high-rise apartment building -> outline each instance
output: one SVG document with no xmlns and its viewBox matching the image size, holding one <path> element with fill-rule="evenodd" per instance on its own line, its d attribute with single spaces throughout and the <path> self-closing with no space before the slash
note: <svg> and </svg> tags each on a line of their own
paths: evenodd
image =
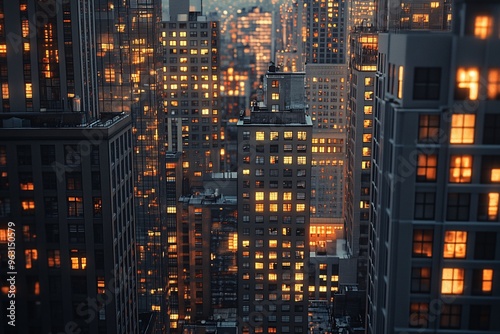
<svg viewBox="0 0 500 334">
<path fill-rule="evenodd" d="M 238 177 L 238 307 L 239 328 L 242 333 L 265 333 L 308 332 L 308 327 L 308 267 L 309 249 L 308 238 L 311 165 L 311 137 L 312 125 L 310 117 L 305 114 L 303 94 L 303 73 L 278 73 L 272 65 L 264 80 L 265 103 L 254 104 L 249 116 L 242 115 L 238 124 L 239 162 Z"/>
<path fill-rule="evenodd" d="M 314 0 L 303 0 L 303 12 L 306 17 L 306 40 L 305 44 L 306 64 L 314 63 L 329 64 L 344 64 L 346 61 L 346 34 L 348 23 L 347 0 L 330 0 L 326 1 Z"/>
<path fill-rule="evenodd" d="M 183 165 L 185 178 L 187 186 L 183 189 L 185 194 L 190 194 L 190 187 L 202 187 L 203 176 L 220 170 L 221 152 L 222 147 L 221 143 L 224 139 L 224 130 L 221 125 L 220 102 L 219 22 L 209 21 L 199 12 L 184 12 L 178 14 L 169 21 L 161 23 L 161 51 L 159 67 L 159 103 L 165 119 L 166 147 L 167 152 L 183 152 Z"/>
<path fill-rule="evenodd" d="M 500 151 L 498 100 L 500 96 L 500 65 L 497 54 L 499 48 L 500 6 L 497 1 L 455 1 L 453 29 L 451 33 L 404 33 L 379 35 L 379 56 L 375 84 L 377 88 L 373 113 L 372 182 L 367 316 L 368 333 L 423 332 L 445 333 L 500 332 L 500 285 L 499 213 Z"/>
<path fill-rule="evenodd" d="M 351 59 L 350 64 L 350 80 L 347 135 L 344 193 L 344 207 L 343 211 L 348 254 L 353 257 L 358 259 L 358 276 L 356 281 L 359 285 L 359 290 L 366 290 L 366 278 L 368 250 L 368 238 L 370 194 L 371 153 L 372 147 L 373 125 L 373 109 L 375 89 L 375 73 L 377 65 L 377 49 L 378 35 L 368 29 L 361 28 L 351 33 L 350 50 Z"/>
<path fill-rule="evenodd" d="M 0 135 L 0 257 L 2 264 L 2 284 L 0 297 L 2 308 L 2 333 L 60 333 L 70 330 L 91 333 L 138 333 L 138 321 L 134 205 L 132 163 L 133 157 L 131 117 L 124 114 L 103 115 L 99 121 L 88 122 L 82 113 L 53 112 L 37 113 L 0 113 L 2 124 Z M 15 328 L 7 323 L 7 314 L 13 314 L 6 308 L 15 302 Z M 9 259 L 14 261 L 6 271 Z M 8 246 L 13 248 L 15 252 L 8 251 Z M 10 295 L 15 289 L 15 298 Z"/>
<path fill-rule="evenodd" d="M 312 148 L 311 213 L 311 217 L 341 217 L 342 213 L 343 193 L 343 177 L 346 135 L 346 116 L 347 90 L 347 67 L 344 63 L 340 65 L 330 64 L 306 64 L 306 98 L 308 105 L 308 112 L 311 117 L 313 128 Z"/>
<path fill-rule="evenodd" d="M 355 27 L 375 27 L 376 8 L 377 0 L 349 0 L 348 6 L 349 8 L 349 20 L 348 31 L 350 31 Z"/>
</svg>

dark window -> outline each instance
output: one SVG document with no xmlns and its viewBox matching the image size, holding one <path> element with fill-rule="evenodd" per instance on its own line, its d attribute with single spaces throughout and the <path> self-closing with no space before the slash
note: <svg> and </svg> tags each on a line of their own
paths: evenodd
<svg viewBox="0 0 500 334">
<path fill-rule="evenodd" d="M 478 330 L 490 330 L 490 323 L 491 305 L 470 305 L 469 329 Z"/>
<path fill-rule="evenodd" d="M 44 190 L 53 190 L 57 189 L 57 181 L 56 174 L 52 172 L 44 172 L 42 173 L 43 179 L 43 186 Z"/>
<path fill-rule="evenodd" d="M 98 171 L 92 171 L 91 176 L 92 174 L 92 179 L 91 181 L 92 185 L 92 189 L 95 190 L 100 190 L 101 188 L 101 181 L 100 172 Z"/>
<path fill-rule="evenodd" d="M 41 155 L 41 161 L 42 165 L 52 165 L 56 160 L 55 150 L 55 146 L 53 145 L 41 145 L 40 149 Z"/>
<path fill-rule="evenodd" d="M 22 166 L 27 165 L 31 165 L 32 163 L 31 146 L 27 145 L 18 145 L 17 148 L 18 165 Z"/>
<path fill-rule="evenodd" d="M 60 236 L 59 229 L 59 225 L 57 224 L 46 224 L 46 238 L 47 242 L 59 242 L 59 234 Z"/>
<path fill-rule="evenodd" d="M 413 100 L 438 100 L 440 97 L 441 68 L 436 67 L 434 68 L 422 68 L 416 67 L 414 73 Z"/>
<path fill-rule="evenodd" d="M 293 170 L 291 169 L 283 169 L 283 177 L 292 177 L 293 175 Z"/>
<path fill-rule="evenodd" d="M 483 144 L 496 144 L 496 145 L 500 144 L 500 114 L 485 114 L 484 128 L 483 137 Z"/>
<path fill-rule="evenodd" d="M 452 221 L 465 221 L 469 220 L 470 198 L 470 194 L 466 193 L 448 193 L 447 214 L 447 220 Z"/>
<path fill-rule="evenodd" d="M 462 306 L 455 304 L 443 304 L 441 309 L 440 322 L 440 328 L 460 328 L 462 312 Z"/>
<path fill-rule="evenodd" d="M 419 120 L 419 132 L 418 136 L 419 142 L 428 142 L 437 143 L 439 140 L 440 115 L 420 115 Z"/>
<path fill-rule="evenodd" d="M 80 146 L 76 145 L 65 145 L 64 148 L 64 154 L 65 164 L 69 166 L 79 166 L 81 162 Z"/>
<path fill-rule="evenodd" d="M 411 292 L 418 293 L 426 293 L 430 292 L 431 278 L 431 267 L 412 267 L 411 286 Z"/>
<path fill-rule="evenodd" d="M 48 217 L 54 217 L 58 216 L 58 204 L 57 197 L 45 197 L 44 200 L 45 216 Z"/>
<path fill-rule="evenodd" d="M 265 145 L 259 144 L 257 145 L 256 146 L 256 152 L 263 153 L 264 151 L 264 146 Z"/>
<path fill-rule="evenodd" d="M 492 260 L 495 258 L 496 244 L 497 234 L 494 232 L 476 232 L 475 237 L 474 259 L 487 260 Z"/>
<path fill-rule="evenodd" d="M 99 155 L 99 147 L 94 145 L 92 146 L 91 157 L 91 164 L 94 165 L 99 165 L 99 160 L 100 162 Z"/>
<path fill-rule="evenodd" d="M 68 234 L 69 242 L 72 243 L 84 243 L 85 241 L 85 226 L 82 224 L 71 224 L 69 225 L 68 226 Z"/>
<path fill-rule="evenodd" d="M 415 205 L 414 218 L 420 220 L 430 220 L 434 219 L 435 215 L 435 192 L 417 192 L 415 195 Z"/>
</svg>

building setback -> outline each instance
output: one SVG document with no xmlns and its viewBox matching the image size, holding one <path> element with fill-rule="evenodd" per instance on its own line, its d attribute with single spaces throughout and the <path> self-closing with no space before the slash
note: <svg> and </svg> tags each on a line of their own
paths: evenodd
<svg viewBox="0 0 500 334">
<path fill-rule="evenodd" d="M 92 123 L 86 122 L 83 113 L 10 113 L 1 117 L 3 124 L 0 134 L 0 228 L 1 261 L 7 266 L 7 241 L 9 222 L 15 223 L 16 319 L 16 330 L 20 333 L 36 332 L 47 333 L 59 333 L 67 330 L 67 324 L 86 333 L 138 333 L 138 327 L 134 204 L 132 166 L 132 134 L 130 117 L 123 114 L 115 114 Z M 2 318 L 6 318 L 9 288 L 6 271 L 2 271 Z M 7 321 L 2 321 L 2 331 L 9 332 Z"/>
<path fill-rule="evenodd" d="M 431 331 L 435 333 L 470 333 L 480 331 L 500 332 L 500 248 L 497 241 L 499 237 L 500 128 L 499 115 L 500 42 L 498 34 L 500 23 L 500 6 L 498 2 L 460 0 L 455 3 L 452 33 L 404 33 L 379 35 L 379 54 L 375 85 L 377 89 L 373 114 L 372 181 L 367 315 L 368 333 L 386 333 Z"/>
</svg>

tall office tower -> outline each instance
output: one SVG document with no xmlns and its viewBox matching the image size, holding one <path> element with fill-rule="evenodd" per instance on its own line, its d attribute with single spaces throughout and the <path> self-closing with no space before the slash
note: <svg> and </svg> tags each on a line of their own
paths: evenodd
<svg viewBox="0 0 500 334">
<path fill-rule="evenodd" d="M 455 2 L 453 32 L 434 34 L 415 33 L 379 34 L 379 59 L 375 85 L 381 89 L 376 91 L 373 127 L 372 196 L 368 282 L 368 333 L 420 332 L 429 330 L 435 333 L 469 333 L 483 331 L 500 332 L 500 280 L 499 215 L 500 149 L 498 100 L 500 96 L 498 51 L 500 47 L 498 31 L 500 20 L 500 6 L 499 2 L 463 0 Z"/>
<path fill-rule="evenodd" d="M 325 1 L 315 0 L 304 0 L 304 15 L 306 15 L 307 39 L 305 43 L 306 64 L 316 63 L 329 64 L 344 64 L 346 61 L 346 31 L 348 22 L 347 5 L 346 0 L 329 0 Z"/>
<path fill-rule="evenodd" d="M 35 113 L 12 113 L 0 113 L 2 127 L 0 133 L 0 248 L 2 265 L 2 332 L 31 333 L 61 333 L 69 330 L 91 333 L 138 333 L 138 324 L 134 206 L 132 164 L 132 133 L 130 116 L 118 113 L 91 123 L 85 121 L 82 113 L 55 112 Z M 6 309 L 15 301 L 15 329 L 6 322 L 7 314 L 13 314 Z M 14 244 L 15 251 L 7 253 L 10 242 Z M 8 258 L 15 261 L 6 272 Z M 15 297 L 8 295 L 15 289 Z"/>
<path fill-rule="evenodd" d="M 265 11 L 259 7 L 254 7 L 250 9 L 238 11 L 236 25 L 236 42 L 250 47 L 244 51 L 254 55 L 256 67 L 256 80 L 253 84 L 253 88 L 256 89 L 260 86 L 260 79 L 266 74 L 269 64 L 273 59 L 275 47 L 274 44 L 275 39 L 274 22 L 273 12 Z"/>
<path fill-rule="evenodd" d="M 166 152 L 183 152 L 183 162 L 185 178 L 188 186 L 184 188 L 184 194 L 190 194 L 191 187 L 202 187 L 203 176 L 220 170 L 221 143 L 224 139 L 224 130 L 221 126 L 219 95 L 220 66 L 219 59 L 219 23 L 214 21 L 207 22 L 205 17 L 197 11 L 180 13 L 175 17 L 171 17 L 171 21 L 161 23 L 161 54 L 158 58 L 163 59 L 159 76 L 159 103 L 162 109 L 162 114 L 166 119 Z"/>
<path fill-rule="evenodd" d="M 307 277 L 309 253 L 308 235 L 309 223 L 311 140 L 312 122 L 306 114 L 303 96 L 303 73 L 278 73 L 272 65 L 264 80 L 264 86 L 267 106 L 254 103 L 250 116 L 242 115 L 238 125 L 239 161 L 238 180 L 238 313 L 240 333 L 264 333 L 307 332 L 308 281 Z"/>
<path fill-rule="evenodd" d="M 165 323 L 163 318 L 165 306 L 165 291 L 166 279 L 161 257 L 164 250 L 165 239 L 161 232 L 164 216 L 165 208 L 161 201 L 164 196 L 163 182 L 165 173 L 163 136 L 164 118 L 157 110 L 156 97 L 155 50 L 158 44 L 157 25 L 161 16 L 161 0 L 141 1 L 111 1 L 100 0 L 94 2 L 96 38 L 95 51 L 97 55 L 97 72 L 99 95 L 99 110 L 103 112 L 126 112 L 132 115 L 134 141 L 134 169 L 135 175 L 134 188 L 137 224 L 137 232 L 139 284 L 139 308 L 141 312 L 156 311 L 158 323 Z"/>
<path fill-rule="evenodd" d="M 449 30 L 451 27 L 451 0 L 411 0 L 407 1 L 397 0 L 377 0 L 376 25 L 378 31 L 411 30 Z"/>
<path fill-rule="evenodd" d="M 346 103 L 347 99 L 346 84 L 347 66 L 331 64 L 306 64 L 306 96 L 313 125 L 312 151 L 311 212 L 311 217 L 341 217 L 342 213 L 343 191 L 343 168 L 345 153 L 345 146 L 346 134 L 345 130 L 346 118 Z"/>
<path fill-rule="evenodd" d="M 82 110 L 91 113 L 93 117 L 97 117 L 97 89 L 95 55 L 91 48 L 95 45 L 94 20 L 94 13 L 90 2 L 82 1 L 65 1 L 43 2 L 31 0 L 15 0 L 11 1 L 0 1 L 0 112 L 41 111 L 59 111 Z"/>
<path fill-rule="evenodd" d="M 376 33 L 361 30 L 351 33 L 350 47 L 351 65 L 350 69 L 351 75 L 348 113 L 346 162 L 345 167 L 344 198 L 344 219 L 348 253 L 353 257 L 358 259 L 358 276 L 356 281 L 359 285 L 359 290 L 366 290 L 366 285 L 368 246 L 368 237 L 370 198 L 370 180 L 373 122 L 373 109 L 375 86 L 375 73 L 377 65 L 377 46 L 378 38 Z"/>
<path fill-rule="evenodd" d="M 179 270 L 178 274 L 180 278 L 177 292 L 179 304 L 179 310 L 177 323 L 171 322 L 171 332 L 174 332 L 174 326 L 182 333 L 182 327 L 189 324 L 193 325 L 205 321 L 218 318 L 218 311 L 225 310 L 226 315 L 232 313 L 231 318 L 236 320 L 237 294 L 237 280 L 238 276 L 237 265 L 237 234 L 236 213 L 237 205 L 236 196 L 226 196 L 217 189 L 206 189 L 204 192 L 181 197 L 181 229 L 178 241 L 179 257 L 178 255 Z M 236 190 L 236 179 L 231 179 L 232 188 Z"/>
</svg>

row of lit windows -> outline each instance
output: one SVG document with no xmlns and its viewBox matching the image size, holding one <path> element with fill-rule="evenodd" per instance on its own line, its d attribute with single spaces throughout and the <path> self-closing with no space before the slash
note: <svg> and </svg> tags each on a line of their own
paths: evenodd
<svg viewBox="0 0 500 334">
<path fill-rule="evenodd" d="M 271 155 L 273 156 L 269 156 L 269 164 L 279 164 L 280 160 L 281 157 L 284 165 L 292 165 L 293 163 L 293 156 L 285 156 Z M 296 159 L 296 164 L 299 165 L 306 165 L 307 163 L 307 157 L 305 156 L 297 156 Z M 264 156 L 256 156 L 255 159 L 255 164 L 259 164 L 261 165 L 265 164 Z M 250 156 L 246 156 L 244 157 L 243 158 L 243 162 L 248 164 L 249 162 L 250 164 Z"/>
<path fill-rule="evenodd" d="M 467 252 L 467 242 L 468 232 L 464 231 L 446 231 L 445 233 L 443 247 L 443 258 L 466 258 Z M 413 248 L 412 252 L 414 257 L 433 257 L 434 239 L 434 231 L 431 229 L 415 229 L 413 235 Z M 494 259 L 495 255 L 496 241 L 496 234 L 487 232 L 475 232 L 475 239 L 474 259 Z"/>
<path fill-rule="evenodd" d="M 450 155 L 449 179 L 448 177 L 450 183 L 469 183 L 472 181 L 473 173 L 473 155 Z M 417 160 L 417 181 L 424 182 L 433 182 L 437 180 L 438 158 L 437 154 L 419 154 Z M 488 183 L 500 183 L 500 162 L 497 168 L 491 168 L 481 171 L 482 177 L 482 181 Z M 490 165 L 489 160 L 486 156 L 485 160 L 488 168 Z"/>
<path fill-rule="evenodd" d="M 268 281 L 278 281 L 279 275 L 278 273 L 268 273 L 267 277 Z M 286 272 L 281 274 L 281 281 L 289 281 L 293 278 L 292 277 L 290 272 Z M 299 272 L 301 273 L 295 273 L 294 276 L 294 280 L 297 281 L 303 281 L 304 279 L 304 273 Z M 264 273 L 255 273 L 254 276 L 255 276 L 255 280 L 258 281 L 264 280 Z M 242 275 L 243 280 L 250 280 L 250 274 L 245 272 Z"/>
<path fill-rule="evenodd" d="M 296 133 L 295 131 L 296 140 L 303 141 L 307 140 L 307 132 L 303 131 L 297 131 Z M 255 134 L 255 140 L 259 141 L 263 141 L 266 140 L 265 137 L 265 132 L 263 131 L 256 131 Z M 294 132 L 290 131 L 284 131 L 283 134 L 283 139 L 286 140 L 294 140 Z M 279 140 L 279 132 L 275 131 L 271 131 L 270 133 L 269 131 L 269 140 L 273 141 L 278 140 Z M 243 135 L 243 139 L 245 140 L 249 140 L 250 138 L 250 132 L 248 131 L 244 131 Z"/>
<path fill-rule="evenodd" d="M 258 191 L 254 193 L 254 199 L 257 201 L 264 201 L 265 199 L 265 192 L 261 191 Z M 268 200 L 273 201 L 277 201 L 279 198 L 279 193 L 277 192 L 269 192 L 268 195 Z M 287 201 L 291 201 L 292 199 L 292 192 L 283 192 L 282 195 L 282 200 Z M 305 199 L 305 193 L 301 192 L 303 193 L 296 193 L 296 198 L 299 199 Z M 250 198 L 250 197 L 249 193 L 244 193 L 242 198 Z"/>
<path fill-rule="evenodd" d="M 242 247 L 245 248 L 249 248 L 253 242 L 254 247 L 259 248 L 265 247 L 264 246 L 264 240 L 260 239 L 255 239 L 257 240 L 242 240 Z M 268 247 L 271 248 L 278 248 L 279 242 L 279 240 L 275 239 L 270 239 L 272 240 L 268 240 Z M 292 241 L 288 240 L 283 240 L 281 243 L 281 248 L 292 248 Z M 295 244 L 295 248 L 304 248 L 304 241 L 296 241 Z M 291 258 L 291 254 L 293 254 L 289 251 L 285 251 L 287 252 L 282 252 L 282 257 L 283 259 L 287 258 Z"/>
<path fill-rule="evenodd" d="M 268 206 L 267 211 L 264 203 L 257 203 L 254 208 L 256 213 L 257 212 L 266 212 L 264 211 L 271 212 L 279 212 L 279 204 L 275 203 L 268 204 Z M 293 205 L 290 203 L 286 203 L 282 204 L 282 211 L 280 212 L 292 212 L 293 210 Z M 306 208 L 305 204 L 300 203 L 295 205 L 295 212 L 304 212 Z"/>
<path fill-rule="evenodd" d="M 75 249 L 71 249 L 70 252 L 71 269 L 76 270 L 82 270 L 86 269 L 87 264 L 87 260 L 85 255 L 85 251 Z M 60 250 L 47 250 L 47 263 L 49 268 L 60 268 Z M 38 259 L 38 253 L 37 249 L 26 249 L 24 253 L 25 253 L 25 269 L 32 269 Z"/>
</svg>

